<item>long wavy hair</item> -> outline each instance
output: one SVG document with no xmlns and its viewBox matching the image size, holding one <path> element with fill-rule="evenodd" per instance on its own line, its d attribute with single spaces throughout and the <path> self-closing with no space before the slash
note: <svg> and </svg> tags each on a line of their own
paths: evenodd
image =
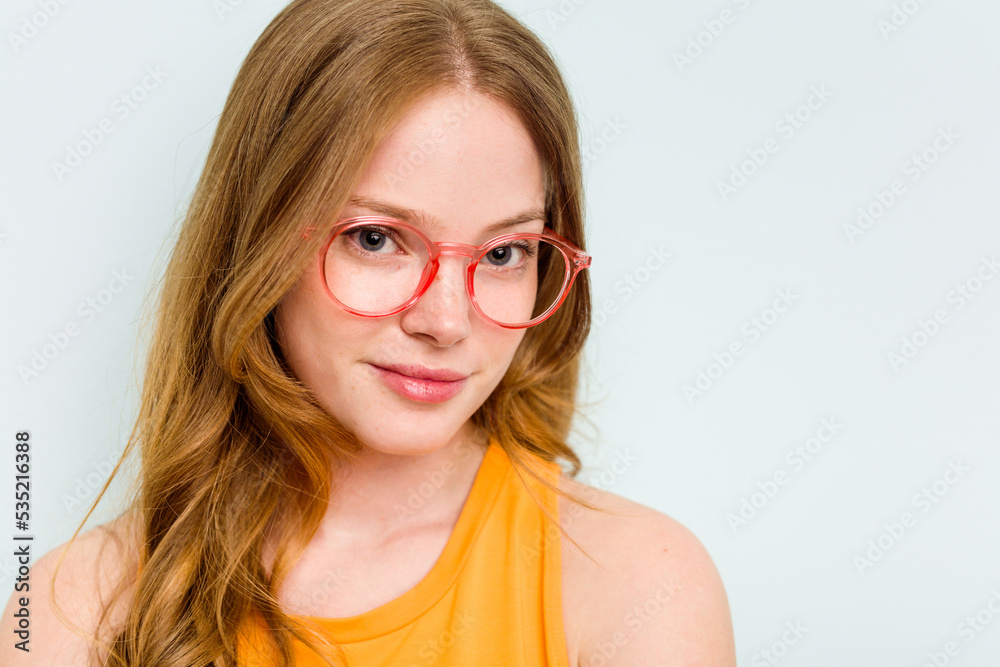
<svg viewBox="0 0 1000 667">
<path fill-rule="evenodd" d="M 315 533 L 326 509 L 336 465 L 363 447 L 354 434 L 327 412 L 285 364 L 275 337 L 273 309 L 314 260 L 380 142 L 416 99 L 450 87 L 491 95 L 515 112 L 529 133 L 545 165 L 547 225 L 585 249 L 578 129 L 570 95 L 549 51 L 531 31 L 490 0 L 295 0 L 276 16 L 250 50 L 235 79 L 163 279 L 146 361 L 138 415 L 115 474 L 138 444 L 141 454 L 138 484 L 126 513 L 135 524 L 134 567 L 125 567 L 118 596 L 128 588 L 121 624 L 107 634 L 110 644 L 93 637 L 107 666 L 237 665 L 239 631 L 251 616 L 262 620 L 283 664 L 290 664 L 293 636 L 323 654 L 328 665 L 344 664 L 342 648 L 283 613 L 276 596 L 282 582 Z M 522 480 L 526 473 L 543 485 L 592 509 L 598 508 L 548 482 L 534 462 L 567 460 L 575 478 L 582 464 L 566 441 L 579 408 L 576 400 L 583 347 L 591 320 L 590 283 L 584 270 L 561 308 L 544 323 L 528 329 L 501 383 L 473 416 L 474 424 L 503 448 Z M 280 530 L 271 569 L 265 568 L 261 556 L 267 533 Z M 106 483 L 83 523 L 109 487 Z M 98 628 L 110 619 L 108 603 Z"/>
</svg>

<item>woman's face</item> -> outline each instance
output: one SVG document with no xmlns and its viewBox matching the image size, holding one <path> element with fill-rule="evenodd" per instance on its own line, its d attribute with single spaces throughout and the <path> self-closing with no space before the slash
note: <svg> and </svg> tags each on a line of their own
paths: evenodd
<svg viewBox="0 0 1000 667">
<path fill-rule="evenodd" d="M 424 295 L 410 308 L 388 317 L 368 318 L 350 315 L 328 297 L 315 261 L 276 309 L 277 337 L 294 374 L 312 390 L 321 404 L 371 448 L 389 454 L 421 454 L 437 449 L 454 439 L 472 436 L 471 417 L 501 381 L 526 329 L 505 329 L 478 316 L 465 289 L 466 256 L 442 255 L 438 274 Z M 543 164 L 523 126 L 504 106 L 481 94 L 448 90 L 431 96 L 415 104 L 378 148 L 353 197 L 413 210 L 433 226 L 411 220 L 430 240 L 480 245 L 504 232 L 542 233 L 545 197 Z M 466 379 L 456 383 L 422 384 L 382 368 L 401 365 L 453 371 Z M 486 226 L 534 209 L 539 217 L 499 232 L 483 232 Z M 371 203 L 352 203 L 340 214 L 340 219 L 362 215 L 393 215 Z"/>
</svg>

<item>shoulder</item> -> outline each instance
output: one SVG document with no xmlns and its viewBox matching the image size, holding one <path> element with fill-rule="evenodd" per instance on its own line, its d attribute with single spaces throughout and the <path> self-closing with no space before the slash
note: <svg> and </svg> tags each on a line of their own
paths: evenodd
<svg viewBox="0 0 1000 667">
<path fill-rule="evenodd" d="M 5 637 L 0 647 L 0 664 L 11 667 L 53 665 L 82 667 L 89 664 L 93 645 L 76 632 L 92 637 L 96 630 L 103 608 L 120 582 L 126 567 L 136 567 L 134 533 L 124 515 L 117 519 L 82 532 L 76 538 L 59 545 L 31 563 L 27 576 L 20 576 L 0 620 L 0 636 Z M 27 609 L 27 635 L 17 636 L 25 617 L 14 616 L 23 608 Z M 112 623 L 120 620 L 121 607 L 115 606 L 110 615 Z M 57 611 L 52 603 L 50 587 L 54 580 Z M 23 639 L 27 639 L 27 652 L 16 647 Z M 66 625 L 66 618 L 73 626 Z"/>
<path fill-rule="evenodd" d="M 572 578 L 572 590 L 565 590 L 564 604 L 576 605 L 578 620 L 572 624 L 576 636 L 567 639 L 575 648 L 580 666 L 598 660 L 612 664 L 732 667 L 736 664 L 731 615 L 724 585 L 712 559 L 700 540 L 680 522 L 654 509 L 561 475 L 560 487 L 609 512 L 596 512 L 560 497 L 560 522 L 567 534 L 587 555 L 566 539 L 562 540 L 564 573 Z"/>
</svg>

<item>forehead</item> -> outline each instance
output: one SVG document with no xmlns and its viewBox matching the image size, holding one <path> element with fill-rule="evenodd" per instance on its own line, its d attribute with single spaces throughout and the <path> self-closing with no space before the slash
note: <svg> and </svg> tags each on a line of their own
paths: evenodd
<svg viewBox="0 0 1000 667">
<path fill-rule="evenodd" d="M 377 148 L 354 193 L 355 206 L 364 199 L 386 202 L 420 214 L 423 220 L 408 220 L 437 233 L 475 231 L 528 211 L 544 211 L 545 198 L 543 161 L 525 127 L 511 110 L 501 103 L 480 93 L 446 89 L 432 94 L 416 102 Z M 403 217 L 383 210 L 382 214 Z"/>
<path fill-rule="evenodd" d="M 369 196 L 356 196 L 351 197 L 349 208 L 368 211 L 405 221 L 421 229 L 426 233 L 439 234 L 444 226 L 439 219 L 421 211 L 407 208 Z M 530 228 L 540 227 L 547 223 L 546 213 L 542 207 L 533 206 L 502 219 L 475 228 L 485 235 L 492 235 L 522 231 L 528 231 L 527 223 L 538 222 Z"/>
</svg>

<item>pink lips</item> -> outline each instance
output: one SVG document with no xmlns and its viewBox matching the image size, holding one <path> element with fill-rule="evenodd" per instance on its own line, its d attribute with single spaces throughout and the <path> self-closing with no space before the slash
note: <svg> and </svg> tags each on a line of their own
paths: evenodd
<svg viewBox="0 0 1000 667">
<path fill-rule="evenodd" d="M 413 365 L 395 365 L 384 367 L 369 364 L 388 387 L 404 398 L 422 402 L 437 403 L 445 401 L 455 396 L 463 387 L 468 376 L 446 369 L 435 370 Z"/>
</svg>

